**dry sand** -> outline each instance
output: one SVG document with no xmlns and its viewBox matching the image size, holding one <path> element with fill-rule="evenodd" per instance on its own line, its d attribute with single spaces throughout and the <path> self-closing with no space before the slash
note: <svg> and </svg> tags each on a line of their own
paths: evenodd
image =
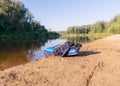
<svg viewBox="0 0 120 86">
<path fill-rule="evenodd" d="M 0 72 L 0 86 L 120 86 L 120 35 L 118 34 L 116 35 L 115 35 L 98 40 L 95 41 L 84 45 L 83 46 L 81 50 L 80 56 L 70 57 L 60 58 L 62 57 L 57 57 L 43 58 L 42 60 L 36 61 L 23 65 L 11 68 Z"/>
</svg>

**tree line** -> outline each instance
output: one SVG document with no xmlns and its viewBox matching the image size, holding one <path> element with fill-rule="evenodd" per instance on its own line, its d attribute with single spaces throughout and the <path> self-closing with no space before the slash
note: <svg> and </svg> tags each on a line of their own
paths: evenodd
<svg viewBox="0 0 120 86">
<path fill-rule="evenodd" d="M 48 37 L 52 35 L 56 35 L 58 36 L 60 35 L 55 32 L 53 32 L 49 33 L 45 27 L 45 26 L 40 24 L 37 20 L 34 19 L 34 17 L 30 11 L 26 8 L 25 8 L 24 4 L 20 1 L 16 0 L 0 0 L 0 38 L 4 37 L 9 34 L 10 37 L 12 33 L 13 34 L 14 34 L 18 36 L 18 33 L 22 35 L 21 37 L 22 37 L 30 35 L 36 37 L 41 36 Z"/>
<path fill-rule="evenodd" d="M 78 26 L 74 26 L 68 27 L 67 32 L 69 34 L 81 34 L 96 33 L 114 33 L 112 34 L 120 33 L 120 14 L 118 15 L 117 15 L 112 19 L 108 22 L 104 21 L 99 21 L 93 24 L 89 25 Z"/>
</svg>

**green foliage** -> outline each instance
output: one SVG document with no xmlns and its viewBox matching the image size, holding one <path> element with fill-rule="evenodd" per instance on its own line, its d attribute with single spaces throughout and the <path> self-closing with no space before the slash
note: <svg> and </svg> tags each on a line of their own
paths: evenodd
<svg viewBox="0 0 120 86">
<path fill-rule="evenodd" d="M 19 1 L 7 0 L 2 0 L 0 3 L 1 7 L 0 5 L 0 32 L 5 31 L 9 31 L 13 32 L 24 31 L 28 32 L 29 31 L 37 31 L 37 30 L 42 28 L 43 30 L 46 29 L 42 27 L 37 21 L 32 18 L 34 18 L 30 11 L 29 10 L 25 8 L 23 3 Z"/>
<path fill-rule="evenodd" d="M 90 29 L 90 25 L 85 25 L 83 26 L 76 26 L 68 27 L 67 32 L 69 34 L 78 34 L 85 33 L 85 34 L 89 33 Z"/>
<path fill-rule="evenodd" d="M 111 33 L 115 34 L 120 33 L 120 15 L 118 15 L 116 16 L 108 22 L 102 21 L 96 22 L 96 23 L 91 25 L 77 26 L 68 27 L 67 32 L 67 34 L 86 34 L 101 33 Z"/>
<path fill-rule="evenodd" d="M 108 32 L 116 34 L 116 33 L 120 33 L 120 15 L 118 15 L 114 17 L 108 24 L 108 31 L 107 29 Z"/>
<path fill-rule="evenodd" d="M 56 38 L 60 36 L 61 35 L 56 32 L 50 31 L 48 35 L 48 38 Z"/>
<path fill-rule="evenodd" d="M 23 3 L 17 0 L 18 1 L 12 0 L 0 0 L 0 38 L 6 39 L 4 38 L 10 39 L 8 38 L 12 39 L 12 38 L 16 39 L 19 38 L 17 39 L 22 38 L 27 38 L 31 37 L 36 38 L 43 37 L 47 37 L 48 34 L 51 34 L 46 30 L 46 29 L 44 25 L 40 25 L 40 23 L 38 21 L 34 20 L 34 17 L 30 11 L 26 8 L 25 7 Z M 56 34 L 58 33 L 54 34 L 54 36 L 59 34 Z M 53 35 L 53 33 L 51 33 L 52 37 Z"/>
<path fill-rule="evenodd" d="M 108 22 L 100 21 L 98 22 L 94 23 L 96 24 L 91 25 L 91 30 L 90 31 L 94 33 L 101 33 L 105 32 L 106 27 L 107 23 Z"/>
</svg>

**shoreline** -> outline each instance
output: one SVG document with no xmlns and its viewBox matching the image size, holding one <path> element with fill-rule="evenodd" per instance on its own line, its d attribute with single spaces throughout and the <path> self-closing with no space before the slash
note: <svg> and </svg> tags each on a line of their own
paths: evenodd
<svg viewBox="0 0 120 86">
<path fill-rule="evenodd" d="M 120 76 L 119 78 L 120 72 L 120 48 L 120 34 L 115 34 L 117 35 L 114 35 L 100 39 L 90 43 L 86 43 L 80 50 L 80 56 L 68 57 L 66 57 L 62 58 L 57 56 L 48 58 L 44 58 L 40 60 L 32 62 L 22 65 L 15 67 L 13 67 L 3 71 L 0 71 L 0 85 L 12 86 L 16 85 L 20 85 L 24 86 L 28 85 L 41 86 L 89 86 L 87 85 L 94 86 L 109 86 L 107 85 L 115 86 L 119 86 L 120 84 Z"/>
</svg>

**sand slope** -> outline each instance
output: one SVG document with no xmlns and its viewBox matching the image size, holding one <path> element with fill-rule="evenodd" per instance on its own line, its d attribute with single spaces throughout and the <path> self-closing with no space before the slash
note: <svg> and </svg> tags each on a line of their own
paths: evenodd
<svg viewBox="0 0 120 86">
<path fill-rule="evenodd" d="M 41 60 L 33 62 L 23 65 L 11 68 L 0 72 L 0 86 L 120 86 L 120 35 L 118 34 L 116 35 L 115 35 L 98 40 L 84 45 L 83 46 L 81 50 L 80 56 L 70 57 L 60 58 L 62 57 L 56 57 L 44 58 Z"/>
</svg>

